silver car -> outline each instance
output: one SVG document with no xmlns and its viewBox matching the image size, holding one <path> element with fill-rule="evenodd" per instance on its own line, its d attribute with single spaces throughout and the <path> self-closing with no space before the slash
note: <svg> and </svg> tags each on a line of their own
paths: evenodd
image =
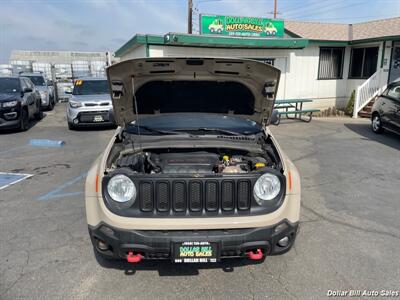
<svg viewBox="0 0 400 300">
<path fill-rule="evenodd" d="M 100 125 L 115 125 L 113 109 L 111 98 L 109 92 L 108 82 L 106 78 L 84 78 L 75 80 L 72 95 L 67 106 L 67 115 L 68 127 L 72 130 L 78 127 Z"/>
<path fill-rule="evenodd" d="M 41 98 L 41 107 L 48 110 L 53 110 L 54 107 L 56 102 L 54 95 L 54 90 L 52 84 L 44 77 L 42 73 L 38 72 L 29 73 L 27 72 L 23 72 L 18 75 L 21 77 L 29 78 L 33 83 L 38 91 L 39 91 Z"/>
</svg>

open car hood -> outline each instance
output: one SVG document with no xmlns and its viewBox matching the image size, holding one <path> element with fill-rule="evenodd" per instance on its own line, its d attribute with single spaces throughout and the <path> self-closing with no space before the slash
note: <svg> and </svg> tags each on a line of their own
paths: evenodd
<svg viewBox="0 0 400 300">
<path fill-rule="evenodd" d="M 114 110 L 115 118 L 118 125 L 122 126 L 136 120 L 138 116 L 155 114 L 188 112 L 195 113 L 211 113 L 228 114 L 254 120 L 260 123 L 269 124 L 269 119 L 273 109 L 280 76 L 280 71 L 274 67 L 258 61 L 244 59 L 224 58 L 166 58 L 149 58 L 126 60 L 111 66 L 107 69 L 107 73 Z"/>
</svg>

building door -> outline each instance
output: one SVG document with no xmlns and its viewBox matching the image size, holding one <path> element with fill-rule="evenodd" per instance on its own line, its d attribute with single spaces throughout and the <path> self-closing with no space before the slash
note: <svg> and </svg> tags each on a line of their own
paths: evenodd
<svg viewBox="0 0 400 300">
<path fill-rule="evenodd" d="M 390 67 L 389 76 L 389 83 L 395 81 L 399 81 L 400 79 L 400 41 L 394 41 L 393 44 L 392 54 Z"/>
</svg>

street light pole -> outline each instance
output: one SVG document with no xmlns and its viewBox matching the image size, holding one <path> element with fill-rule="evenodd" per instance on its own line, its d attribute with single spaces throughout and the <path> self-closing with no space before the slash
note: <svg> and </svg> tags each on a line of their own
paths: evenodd
<svg viewBox="0 0 400 300">
<path fill-rule="evenodd" d="M 276 19 L 277 13 L 277 0 L 274 0 L 274 19 Z"/>
<path fill-rule="evenodd" d="M 193 21 L 192 23 L 193 13 L 193 0 L 188 0 L 188 34 L 192 34 L 192 25 Z"/>
</svg>

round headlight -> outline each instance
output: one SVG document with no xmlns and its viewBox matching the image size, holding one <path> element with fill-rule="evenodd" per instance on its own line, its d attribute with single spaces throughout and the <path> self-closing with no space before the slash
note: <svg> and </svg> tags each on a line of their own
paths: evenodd
<svg viewBox="0 0 400 300">
<path fill-rule="evenodd" d="M 107 185 L 107 189 L 108 193 L 113 200 L 117 202 L 124 203 L 136 198 L 136 188 L 134 184 L 131 179 L 130 179 L 126 176 L 122 174 L 120 174 L 112 177 L 109 181 Z"/>
<path fill-rule="evenodd" d="M 264 201 L 269 201 L 277 197 L 281 189 L 281 184 L 279 179 L 276 175 L 268 173 L 266 173 L 259 177 L 254 186 L 253 194 L 257 202 L 257 203 L 261 205 Z"/>
</svg>

